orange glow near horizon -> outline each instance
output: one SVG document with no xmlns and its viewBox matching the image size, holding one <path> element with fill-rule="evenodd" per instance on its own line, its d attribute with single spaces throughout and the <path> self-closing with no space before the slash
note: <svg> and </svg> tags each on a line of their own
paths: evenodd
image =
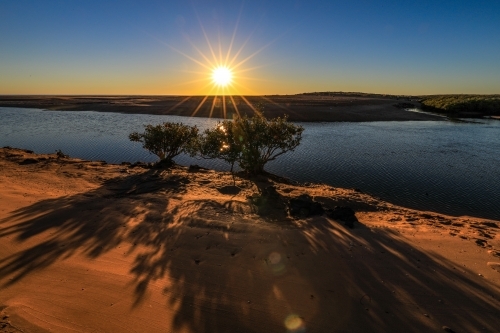
<svg viewBox="0 0 500 333">
<path fill-rule="evenodd" d="M 248 37 L 238 49 L 235 45 L 237 26 L 236 26 L 229 44 L 226 50 L 219 36 L 218 43 L 212 44 L 205 30 L 200 21 L 200 25 L 206 43 L 204 52 L 204 46 L 187 39 L 194 51 L 194 55 L 189 54 L 166 44 L 173 50 L 189 60 L 193 62 L 194 67 L 198 67 L 198 70 L 189 70 L 185 71 L 189 79 L 182 85 L 187 85 L 196 86 L 196 90 L 200 93 L 191 95 L 192 96 L 206 95 L 194 110 L 193 116 L 203 107 L 204 103 L 211 103 L 210 110 L 210 118 L 216 108 L 221 108 L 225 118 L 227 115 L 227 106 L 230 105 L 237 115 L 239 115 L 238 104 L 232 96 L 241 96 L 239 100 L 250 107 L 257 114 L 261 113 L 243 95 L 261 95 L 257 92 L 252 90 L 249 81 L 266 81 L 248 76 L 245 74 L 264 66 L 249 65 L 251 59 L 268 47 L 272 42 L 265 45 L 256 51 L 245 54 L 244 49 L 248 44 L 250 37 Z M 187 102 L 193 97 L 187 97 L 175 107 Z M 214 98 L 207 101 L 208 96 L 213 96 Z"/>
</svg>

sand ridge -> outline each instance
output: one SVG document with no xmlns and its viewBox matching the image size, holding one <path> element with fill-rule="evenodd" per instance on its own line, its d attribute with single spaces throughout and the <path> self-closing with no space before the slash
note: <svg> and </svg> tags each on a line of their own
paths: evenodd
<svg viewBox="0 0 500 333">
<path fill-rule="evenodd" d="M 359 332 L 441 332 L 445 326 L 456 332 L 495 332 L 500 326 L 500 241 L 500 222 L 464 216 L 456 217 L 398 207 L 352 189 L 341 189 L 319 184 L 300 184 L 271 175 L 250 178 L 237 175 L 234 183 L 230 173 L 178 166 L 170 170 L 152 169 L 36 154 L 18 149 L 1 148 L 0 157 L 0 332 Z M 290 199 L 308 195 L 327 209 L 345 205 L 355 210 L 357 221 L 352 229 L 325 214 L 307 217 L 292 217 L 287 210 Z M 271 185 L 277 194 L 266 207 L 255 203 Z"/>
<path fill-rule="evenodd" d="M 34 108 L 57 111 L 89 111 L 110 112 L 134 114 L 149 114 L 232 119 L 237 115 L 254 115 L 255 106 L 259 105 L 263 107 L 264 116 L 271 118 L 280 117 L 287 115 L 290 121 L 312 122 L 346 122 L 430 120 L 441 121 L 443 117 L 427 113 L 406 111 L 405 108 L 419 107 L 419 103 L 409 99 L 396 96 L 370 95 L 363 94 L 359 96 L 353 95 L 341 95 L 325 96 L 303 95 L 245 96 L 75 96 L 0 96 L 0 107 L 11 107 Z"/>
</svg>

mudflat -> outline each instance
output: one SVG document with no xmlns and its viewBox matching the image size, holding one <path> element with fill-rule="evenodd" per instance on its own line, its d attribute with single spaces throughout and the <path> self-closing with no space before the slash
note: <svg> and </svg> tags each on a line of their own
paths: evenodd
<svg viewBox="0 0 500 333">
<path fill-rule="evenodd" d="M 329 122 L 334 121 L 356 122 L 375 121 L 441 120 L 443 118 L 433 115 L 406 111 L 404 107 L 419 106 L 418 102 L 394 97 L 374 96 L 340 96 L 288 95 L 278 95 L 274 96 L 144 96 L 0 96 L 0 106 L 7 107 L 40 108 L 38 109 L 69 111 L 93 111 L 144 114 L 173 115 L 192 117 L 232 118 L 236 115 L 254 115 L 256 105 L 263 107 L 264 116 L 272 118 L 287 115 L 291 121 Z"/>
<path fill-rule="evenodd" d="M 500 222 L 463 216 L 447 216 L 428 211 L 417 211 L 394 205 L 351 189 L 334 188 L 323 184 L 299 184 L 270 175 L 250 177 L 192 167 L 176 166 L 170 170 L 153 169 L 37 154 L 15 148 L 1 148 L 0 154 L 0 332 L 383 332 L 497 332 L 500 325 Z"/>
</svg>

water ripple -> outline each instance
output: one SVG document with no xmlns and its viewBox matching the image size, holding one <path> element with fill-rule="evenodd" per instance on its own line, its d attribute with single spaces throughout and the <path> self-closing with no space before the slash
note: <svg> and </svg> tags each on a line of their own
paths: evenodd
<svg viewBox="0 0 500 333">
<path fill-rule="evenodd" d="M 276 161 L 270 162 L 266 169 L 273 173 L 303 182 L 319 182 L 338 187 L 358 188 L 366 192 L 399 205 L 457 215 L 469 215 L 489 218 L 500 219 L 500 137 L 500 121 L 489 120 L 479 124 L 426 121 L 422 122 L 328 123 L 304 123 L 305 130 L 302 143 L 295 152 L 283 155 Z M 144 124 L 154 124 L 166 121 L 183 122 L 203 129 L 213 126 L 218 120 L 212 119 L 149 115 L 135 115 L 93 112 L 63 112 L 32 109 L 0 108 L 0 146 L 11 146 L 29 149 L 39 153 L 53 153 L 57 148 L 72 156 L 92 160 L 103 160 L 112 163 L 144 161 L 151 162 L 157 159 L 142 148 L 140 144 L 128 141 L 128 134 L 133 131 L 141 131 Z M 229 170 L 228 166 L 220 161 L 197 160 L 186 156 L 180 156 L 175 160 L 182 165 L 197 164 L 219 170 Z"/>
</svg>

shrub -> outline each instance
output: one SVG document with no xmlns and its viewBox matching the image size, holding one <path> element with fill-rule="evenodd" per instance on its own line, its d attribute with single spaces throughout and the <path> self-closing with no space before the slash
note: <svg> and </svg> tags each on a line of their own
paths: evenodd
<svg viewBox="0 0 500 333">
<path fill-rule="evenodd" d="M 198 136 L 198 138 L 190 148 L 190 153 L 192 156 L 199 155 L 203 158 L 210 159 L 222 159 L 231 165 L 231 172 L 233 172 L 234 165 L 238 160 L 240 154 L 239 147 L 234 143 L 233 128 L 233 121 L 225 120 L 218 123 L 215 128 L 205 130 L 203 135 Z"/>
<path fill-rule="evenodd" d="M 231 172 L 235 163 L 236 161 L 242 169 L 248 173 L 253 174 L 259 174 L 264 172 L 264 167 L 266 163 L 289 151 L 293 151 L 300 143 L 303 130 L 302 127 L 289 122 L 286 117 L 282 118 L 277 118 L 268 120 L 261 116 L 255 115 L 250 118 L 245 116 L 232 121 L 226 120 L 219 123 L 216 128 L 206 130 L 203 134 L 198 137 L 195 147 L 191 149 L 191 155 L 198 154 L 204 158 L 216 158 L 221 159 L 231 164 Z"/>
<path fill-rule="evenodd" d="M 261 116 L 254 116 L 250 118 L 246 117 L 236 118 L 233 123 L 233 131 L 234 143 L 239 151 L 238 162 L 241 168 L 251 174 L 259 174 L 264 172 L 264 165 L 268 162 L 274 160 L 279 156 L 289 151 L 293 151 L 300 143 L 302 137 L 303 127 L 294 124 L 288 121 L 286 116 L 280 119 L 280 117 L 268 120 Z"/>
<path fill-rule="evenodd" d="M 160 158 L 160 162 L 165 162 L 172 165 L 174 157 L 186 151 L 193 140 L 197 138 L 198 133 L 198 129 L 196 126 L 192 127 L 181 123 L 176 123 L 167 122 L 157 125 L 146 125 L 144 133 L 133 132 L 129 136 L 130 141 L 141 142 L 143 147 Z"/>
</svg>

